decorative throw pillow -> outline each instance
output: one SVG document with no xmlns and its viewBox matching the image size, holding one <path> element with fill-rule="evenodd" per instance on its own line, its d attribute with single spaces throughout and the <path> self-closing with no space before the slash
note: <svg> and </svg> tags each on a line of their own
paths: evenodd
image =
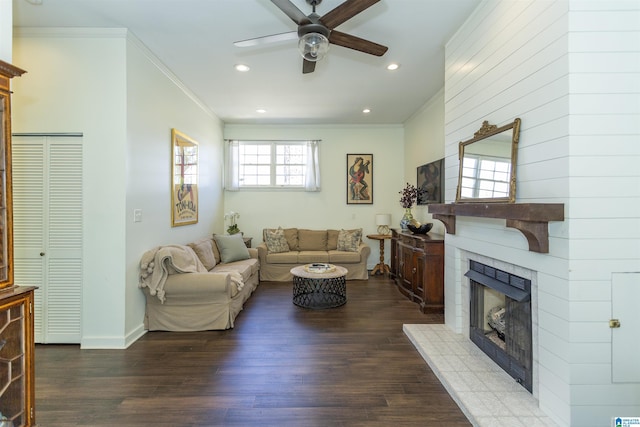
<svg viewBox="0 0 640 427">
<path fill-rule="evenodd" d="M 298 249 L 298 229 L 296 228 L 287 228 L 289 229 L 284 229 L 284 233 L 285 239 L 286 239 L 289 246 L 290 251 L 297 251 Z"/>
<path fill-rule="evenodd" d="M 337 246 L 339 230 L 329 229 L 327 231 L 327 250 L 337 250 Z"/>
<path fill-rule="evenodd" d="M 208 271 L 215 267 L 216 261 L 213 251 L 213 243 L 212 239 L 205 239 L 187 244 L 192 248 L 204 266 Z"/>
<path fill-rule="evenodd" d="M 214 238 L 220 252 L 221 262 L 226 263 L 242 260 L 251 258 L 249 252 L 240 233 L 230 235 L 215 235 Z"/>
<path fill-rule="evenodd" d="M 269 253 L 276 253 L 289 252 L 290 249 L 284 234 L 284 230 L 280 227 L 276 230 L 270 229 L 266 230 L 265 241 Z"/>
<path fill-rule="evenodd" d="M 326 250 L 327 234 L 326 230 L 320 230 L 298 229 L 298 251 L 317 251 Z"/>
<path fill-rule="evenodd" d="M 221 260 L 220 252 L 218 248 L 217 244 L 215 240 L 216 233 L 213 233 L 212 236 L 212 246 L 214 257 L 215 258 L 217 263 L 219 263 Z"/>
<path fill-rule="evenodd" d="M 362 233 L 362 229 L 348 230 L 341 229 L 338 236 L 337 250 L 342 251 L 357 252 L 361 241 Z"/>
</svg>

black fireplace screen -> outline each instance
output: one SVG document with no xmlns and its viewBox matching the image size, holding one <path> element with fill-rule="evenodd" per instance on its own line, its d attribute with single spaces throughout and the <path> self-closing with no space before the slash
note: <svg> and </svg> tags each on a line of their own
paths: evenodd
<svg viewBox="0 0 640 427">
<path fill-rule="evenodd" d="M 470 269 L 465 275 L 470 278 L 470 338 L 476 345 L 529 391 L 532 392 L 532 331 L 531 308 L 531 281 L 471 260 Z"/>
</svg>

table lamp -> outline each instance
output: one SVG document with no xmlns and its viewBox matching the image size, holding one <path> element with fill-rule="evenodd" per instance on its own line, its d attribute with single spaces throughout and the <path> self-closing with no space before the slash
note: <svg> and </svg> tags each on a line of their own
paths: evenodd
<svg viewBox="0 0 640 427">
<path fill-rule="evenodd" d="M 391 214 L 376 214 L 376 225 L 378 226 L 377 230 L 378 234 L 384 235 L 388 235 L 390 232 L 389 225 L 391 225 Z"/>
</svg>

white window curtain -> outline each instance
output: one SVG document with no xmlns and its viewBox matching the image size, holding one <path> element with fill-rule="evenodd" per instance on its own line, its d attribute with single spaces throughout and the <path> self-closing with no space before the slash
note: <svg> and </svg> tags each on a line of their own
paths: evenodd
<svg viewBox="0 0 640 427">
<path fill-rule="evenodd" d="M 307 156 L 307 161 L 305 177 L 305 191 L 312 192 L 320 192 L 320 171 L 318 153 L 319 140 L 316 140 L 306 142 Z"/>
<path fill-rule="evenodd" d="M 227 140 L 227 151 L 225 169 L 225 190 L 230 191 L 239 191 L 239 141 L 235 140 Z"/>
</svg>

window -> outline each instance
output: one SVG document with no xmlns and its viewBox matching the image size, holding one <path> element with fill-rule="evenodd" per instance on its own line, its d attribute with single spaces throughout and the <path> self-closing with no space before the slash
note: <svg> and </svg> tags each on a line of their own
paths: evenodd
<svg viewBox="0 0 640 427">
<path fill-rule="evenodd" d="M 465 198 L 485 198 L 508 197 L 509 191 L 510 163 L 505 161 L 491 158 L 478 156 L 479 157 L 465 156 L 462 166 L 461 196 Z"/>
<path fill-rule="evenodd" d="M 230 140 L 227 146 L 227 164 L 225 189 L 232 191 L 260 188 L 275 189 L 275 188 L 304 189 L 308 191 L 319 191 L 319 169 L 317 151 L 318 141 L 244 141 Z"/>
<path fill-rule="evenodd" d="M 296 187 L 303 187 L 306 161 L 306 151 L 304 145 L 300 144 L 280 143 L 241 143 L 239 147 L 239 187 L 287 186 Z"/>
</svg>

